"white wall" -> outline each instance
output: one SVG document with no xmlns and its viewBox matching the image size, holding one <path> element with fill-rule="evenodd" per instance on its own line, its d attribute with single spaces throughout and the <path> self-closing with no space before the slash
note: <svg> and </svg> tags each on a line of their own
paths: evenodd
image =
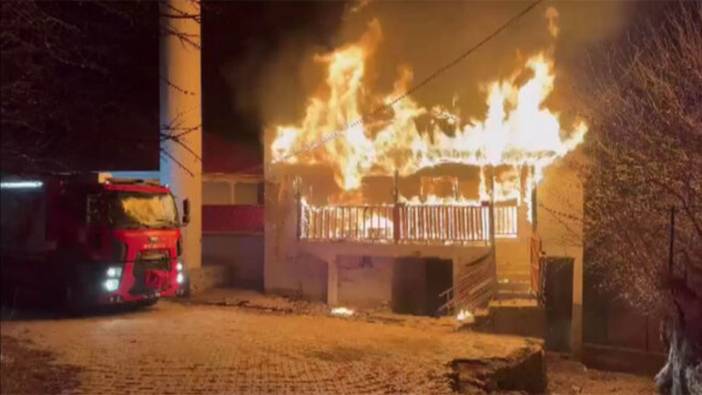
<svg viewBox="0 0 702 395">
<path fill-rule="evenodd" d="M 544 178 L 537 190 L 537 220 L 538 232 L 542 241 L 542 247 L 546 255 L 557 256 L 568 256 L 574 258 L 573 278 L 573 309 L 571 333 L 571 345 L 574 353 L 579 354 L 582 349 L 582 312 L 583 290 L 583 226 L 582 222 L 583 214 L 583 184 L 578 172 L 578 168 L 584 159 L 578 151 L 557 162 L 545 171 Z"/>
</svg>

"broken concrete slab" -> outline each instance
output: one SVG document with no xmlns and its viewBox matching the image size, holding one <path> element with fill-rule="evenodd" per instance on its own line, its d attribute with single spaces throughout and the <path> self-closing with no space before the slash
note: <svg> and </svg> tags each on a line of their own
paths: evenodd
<svg viewBox="0 0 702 395">
<path fill-rule="evenodd" d="M 537 342 L 532 342 L 526 346 L 522 347 L 511 353 L 507 357 L 495 358 L 467 359 L 456 359 L 450 363 L 453 370 L 454 389 L 462 393 L 474 393 L 502 391 L 525 391 L 529 393 L 545 393 L 547 386 L 546 366 L 544 356 L 543 345 Z"/>
</svg>

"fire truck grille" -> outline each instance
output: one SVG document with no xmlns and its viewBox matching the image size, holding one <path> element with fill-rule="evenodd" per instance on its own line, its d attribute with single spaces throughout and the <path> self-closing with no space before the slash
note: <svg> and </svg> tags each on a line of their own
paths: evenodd
<svg viewBox="0 0 702 395">
<path fill-rule="evenodd" d="M 171 269 L 169 255 L 167 251 L 147 251 L 139 254 L 133 266 L 134 284 L 130 291 L 130 293 L 135 295 L 148 293 L 159 290 L 147 285 L 146 278 L 148 272 L 156 270 L 159 271 L 170 271 Z M 166 287 L 168 284 L 162 284 L 162 287 Z"/>
</svg>

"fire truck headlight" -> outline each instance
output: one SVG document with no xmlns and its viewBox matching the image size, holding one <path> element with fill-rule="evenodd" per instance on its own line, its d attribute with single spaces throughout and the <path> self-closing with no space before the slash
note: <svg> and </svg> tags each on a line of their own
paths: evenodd
<svg viewBox="0 0 702 395">
<path fill-rule="evenodd" d="M 122 268 L 120 267 L 115 267 L 110 267 L 108 268 L 106 273 L 107 277 L 114 278 L 118 278 L 120 277 L 122 272 Z"/>
<path fill-rule="evenodd" d="M 178 284 L 182 284 L 184 281 L 184 277 L 183 273 L 178 273 L 176 279 Z"/>
<path fill-rule="evenodd" d="M 0 183 L 0 189 L 32 189 L 39 188 L 43 186 L 43 181 L 4 181 Z"/>
<path fill-rule="evenodd" d="M 104 289 L 109 292 L 111 292 L 116 291 L 119 287 L 119 280 L 117 279 L 112 278 L 107 280 L 103 283 L 103 285 Z"/>
<path fill-rule="evenodd" d="M 182 272 L 183 270 L 183 266 L 182 262 L 178 262 L 176 266 L 178 272 Z"/>
</svg>

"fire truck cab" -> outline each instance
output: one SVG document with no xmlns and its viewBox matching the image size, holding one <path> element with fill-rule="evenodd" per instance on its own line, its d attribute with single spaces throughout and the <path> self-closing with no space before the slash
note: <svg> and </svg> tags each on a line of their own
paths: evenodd
<svg viewBox="0 0 702 395">
<path fill-rule="evenodd" d="M 33 294 L 46 296 L 65 307 L 73 308 L 124 303 L 153 304 L 161 297 L 175 296 L 186 291 L 186 271 L 181 259 L 181 226 L 188 223 L 189 207 L 187 199 L 183 202 L 184 214 L 180 219 L 174 198 L 169 189 L 155 182 L 113 179 L 103 174 L 91 173 L 87 175 L 55 175 L 29 178 L 3 177 L 0 184 L 1 206 L 1 269 L 3 293 L 31 290 Z"/>
</svg>

